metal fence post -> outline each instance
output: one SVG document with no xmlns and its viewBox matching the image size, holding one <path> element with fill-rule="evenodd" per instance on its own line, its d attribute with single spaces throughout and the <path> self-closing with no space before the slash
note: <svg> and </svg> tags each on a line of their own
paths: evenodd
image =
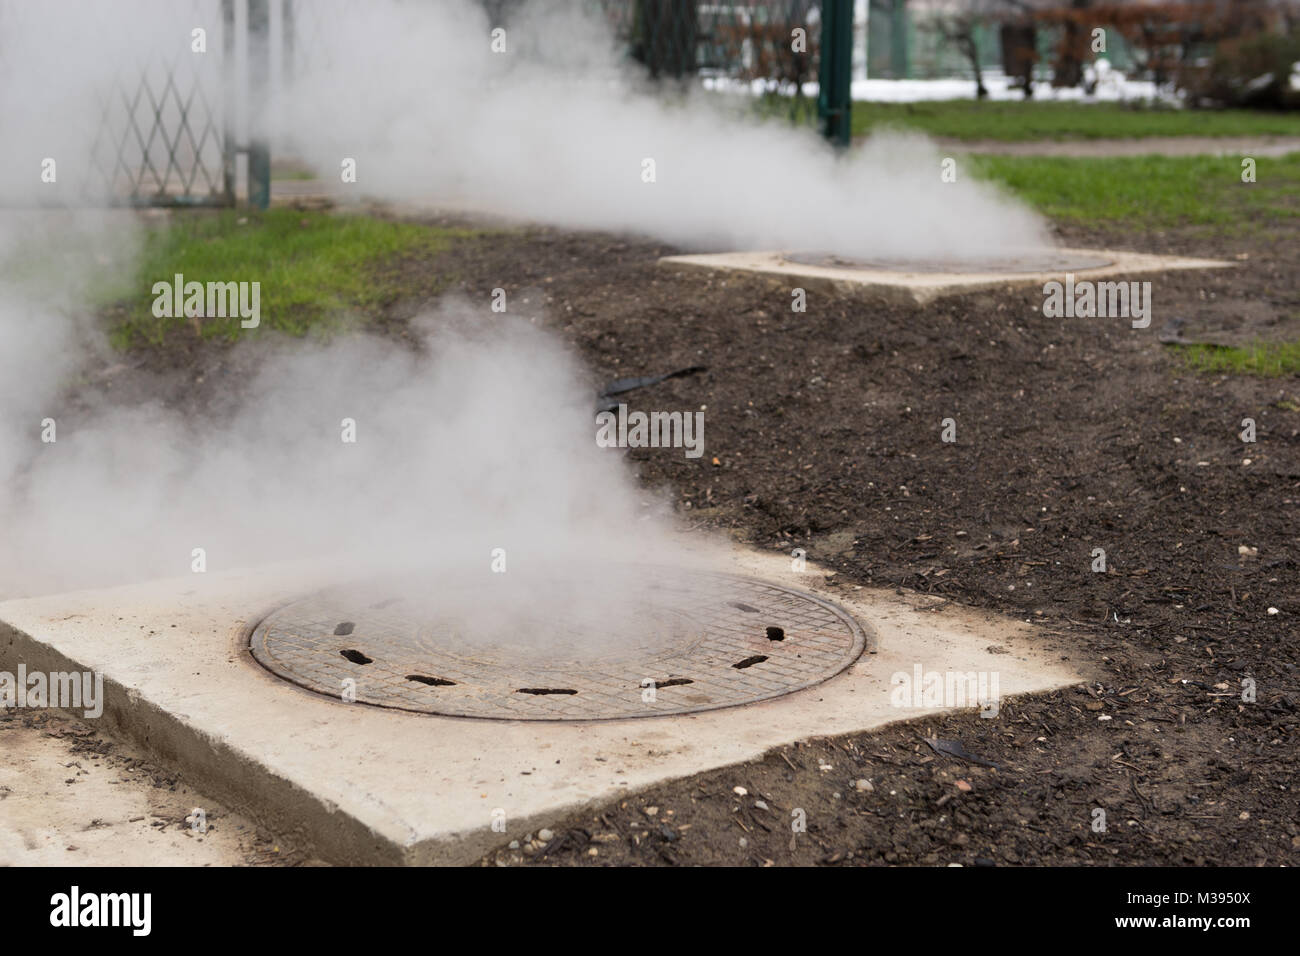
<svg viewBox="0 0 1300 956">
<path fill-rule="evenodd" d="M 282 60 L 281 83 L 286 88 L 293 84 L 295 72 L 295 45 L 296 41 L 294 11 L 294 0 L 282 0 L 281 8 Z"/>
<path fill-rule="evenodd" d="M 267 129 L 271 54 L 270 45 L 270 0 L 248 0 L 249 122 L 249 144 L 248 159 L 250 204 L 261 209 L 269 208 L 271 180 L 269 134 Z"/>
<path fill-rule="evenodd" d="M 819 79 L 818 110 L 822 134 L 827 140 L 840 147 L 848 146 L 851 134 L 851 69 L 853 34 L 853 0 L 823 0 Z"/>
<path fill-rule="evenodd" d="M 908 79 L 911 75 L 908 28 L 908 14 L 905 0 L 894 0 L 892 12 L 890 16 L 891 60 L 895 79 Z"/>
<path fill-rule="evenodd" d="M 233 206 L 235 202 L 236 182 L 236 159 L 238 148 L 236 141 L 234 110 L 236 99 L 235 81 L 235 19 L 234 0 L 221 0 L 222 39 L 222 187 L 224 204 Z"/>
</svg>

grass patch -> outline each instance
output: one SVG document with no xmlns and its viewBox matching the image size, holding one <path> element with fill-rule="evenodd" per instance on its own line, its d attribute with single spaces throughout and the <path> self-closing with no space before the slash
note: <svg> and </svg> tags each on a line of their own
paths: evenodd
<svg viewBox="0 0 1300 956">
<path fill-rule="evenodd" d="M 147 237 L 140 257 L 129 276 L 99 288 L 97 298 L 113 321 L 110 340 L 120 349 L 138 344 L 161 344 L 169 334 L 185 328 L 205 339 L 232 339 L 268 328 L 300 337 L 309 331 L 334 332 L 352 318 L 375 318 L 394 302 L 414 294 L 435 295 L 444 281 L 425 268 L 402 269 L 404 260 L 426 260 L 469 231 L 314 211 L 278 209 L 261 213 L 246 211 L 177 214 Z M 179 272 L 186 282 L 260 282 L 260 327 L 256 330 L 242 330 L 239 317 L 155 317 L 153 283 L 170 281 Z"/>
<path fill-rule="evenodd" d="M 966 161 L 981 178 L 996 181 L 1052 218 L 1082 222 L 1124 222 L 1137 228 L 1185 225 L 1207 225 L 1256 229 L 1288 222 L 1300 216 L 1300 153 L 1278 158 L 1258 158 L 1255 184 L 1241 183 L 1241 158 L 1228 156 L 1069 158 L 984 155 L 969 156 Z"/>
<path fill-rule="evenodd" d="M 980 101 L 968 99 L 905 103 L 854 101 L 850 127 L 855 138 L 877 129 L 893 128 L 917 131 L 936 137 L 970 141 L 1026 142 L 1193 136 L 1208 137 L 1300 136 L 1300 117 L 1293 113 L 1238 109 L 1181 109 L 1159 104 L 1014 101 Z M 772 119 L 816 125 L 816 97 L 804 97 L 803 108 L 796 115 L 794 97 L 782 94 L 770 94 L 747 101 L 758 114 Z"/>
<path fill-rule="evenodd" d="M 1300 374 L 1300 342 L 1286 343 L 1264 343 L 1243 347 L 1232 347 L 1203 344 L 1177 346 L 1183 360 L 1192 369 L 1205 372 L 1253 375 L 1263 377 L 1275 377 Z"/>
<path fill-rule="evenodd" d="M 992 140 L 1014 142 L 1038 140 L 1073 140 L 1191 136 L 1212 137 L 1280 135 L 1300 136 L 1300 116 L 1252 110 L 1195 110 L 1110 103 L 1082 103 L 954 100 L 916 103 L 854 102 L 851 127 L 855 136 L 879 127 L 897 127 L 922 131 L 932 136 L 968 140 Z"/>
</svg>

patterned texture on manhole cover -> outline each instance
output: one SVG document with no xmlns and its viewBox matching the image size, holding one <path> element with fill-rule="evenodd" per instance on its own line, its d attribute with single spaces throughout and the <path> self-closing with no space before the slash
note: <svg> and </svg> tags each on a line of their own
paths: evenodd
<svg viewBox="0 0 1300 956">
<path fill-rule="evenodd" d="M 845 257 L 823 252 L 785 253 L 784 260 L 790 263 L 840 269 L 884 270 L 908 273 L 943 273 L 966 274 L 1011 273 L 1054 273 L 1075 272 L 1109 266 L 1112 260 L 1099 256 L 1052 252 L 954 259 L 935 259 L 921 260 L 883 257 L 870 259 Z"/>
<path fill-rule="evenodd" d="M 461 629 L 473 626 L 416 611 L 402 597 L 363 603 L 343 591 L 319 594 L 287 605 L 270 614 L 252 631 L 251 648 L 256 660 L 273 673 L 300 686 L 340 700 L 348 689 L 358 702 L 430 714 L 501 719 L 582 720 L 654 716 L 714 709 L 770 699 L 820 683 L 848 667 L 863 652 L 867 639 L 864 629 L 840 607 L 812 595 L 761 581 L 724 574 L 655 571 L 649 588 L 654 595 L 625 615 L 641 638 L 606 646 L 599 640 L 575 640 L 565 620 L 539 621 L 528 645 L 501 638 L 466 640 Z"/>
</svg>

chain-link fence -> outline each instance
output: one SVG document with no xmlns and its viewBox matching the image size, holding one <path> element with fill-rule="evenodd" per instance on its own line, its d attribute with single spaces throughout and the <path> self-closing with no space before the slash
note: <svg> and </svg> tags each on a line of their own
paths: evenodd
<svg viewBox="0 0 1300 956">
<path fill-rule="evenodd" d="M 234 0 L 136 0 L 130 17 L 122 17 L 112 4 L 60 3 L 39 6 L 24 0 L 0 0 L 0 90 L 0 151 L 7 178 L 26 186 L 36 174 L 31 156 L 39 157 L 45 179 L 44 201 L 145 205 L 227 205 L 234 201 L 234 141 L 230 123 L 230 77 L 234 59 Z"/>
<path fill-rule="evenodd" d="M 106 88 L 95 94 L 102 116 L 87 153 L 96 175 L 91 189 L 97 194 L 134 204 L 155 205 L 229 204 L 233 202 L 233 168 L 228 170 L 227 141 L 222 119 L 224 102 L 222 53 L 219 45 L 212 59 L 197 59 L 189 49 L 160 55 L 151 62 L 123 64 Z M 223 28 L 219 15 L 206 20 L 216 28 L 211 32 L 220 44 Z M 218 5 L 208 2 L 209 14 Z"/>
</svg>

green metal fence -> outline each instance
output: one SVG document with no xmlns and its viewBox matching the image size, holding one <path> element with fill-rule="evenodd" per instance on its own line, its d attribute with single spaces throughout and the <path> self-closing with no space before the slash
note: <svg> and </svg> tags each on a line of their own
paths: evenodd
<svg viewBox="0 0 1300 956">
<path fill-rule="evenodd" d="M 837 145 L 847 144 L 849 135 L 853 0 L 733 0 L 729 2 L 698 2 L 694 0 L 597 0 L 599 7 L 632 58 L 645 66 L 651 78 L 697 79 L 713 89 L 745 90 L 752 93 L 789 96 L 791 118 L 800 120 L 809 106 L 804 99 L 805 84 L 818 83 L 817 112 L 824 135 Z"/>
</svg>

